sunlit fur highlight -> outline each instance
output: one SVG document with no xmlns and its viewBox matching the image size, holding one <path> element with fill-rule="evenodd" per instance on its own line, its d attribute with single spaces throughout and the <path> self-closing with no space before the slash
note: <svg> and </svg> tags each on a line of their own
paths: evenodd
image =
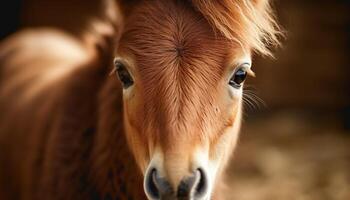
<svg viewBox="0 0 350 200">
<path fill-rule="evenodd" d="M 272 54 L 269 47 L 279 46 L 279 38 L 282 34 L 279 27 L 274 18 L 274 15 L 268 0 L 209 0 L 211 1 L 203 0 L 192 0 L 193 4 L 214 27 L 216 29 L 229 39 L 240 44 L 244 48 L 250 48 L 259 53 L 272 56 Z"/>
</svg>

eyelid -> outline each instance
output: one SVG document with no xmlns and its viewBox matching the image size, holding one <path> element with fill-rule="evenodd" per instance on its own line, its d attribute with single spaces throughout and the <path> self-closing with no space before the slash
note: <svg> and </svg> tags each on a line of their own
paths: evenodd
<svg viewBox="0 0 350 200">
<path fill-rule="evenodd" d="M 133 67 L 131 67 L 129 60 L 126 59 L 121 57 L 115 57 L 113 61 L 113 69 L 115 70 L 111 70 L 114 72 L 116 69 L 115 65 L 119 62 L 123 64 L 123 65 L 129 73 L 134 80 L 134 77 L 135 79 L 134 74 L 135 73 Z"/>
<path fill-rule="evenodd" d="M 122 58 L 118 57 L 116 57 L 116 59 L 115 57 L 113 61 L 114 67 L 115 67 L 117 63 L 122 63 L 126 68 L 127 64 Z"/>
<path fill-rule="evenodd" d="M 241 64 L 237 66 L 235 71 L 237 71 L 239 69 L 244 68 L 249 76 L 253 77 L 257 77 L 256 76 L 254 72 L 251 68 L 251 64 L 249 63 L 244 63 L 242 64 Z"/>
<path fill-rule="evenodd" d="M 109 74 L 109 76 L 111 76 L 115 74 L 117 70 L 116 67 L 117 62 L 120 62 L 124 64 L 121 58 L 117 57 L 115 58 L 114 58 L 113 62 L 113 66 Z"/>
</svg>

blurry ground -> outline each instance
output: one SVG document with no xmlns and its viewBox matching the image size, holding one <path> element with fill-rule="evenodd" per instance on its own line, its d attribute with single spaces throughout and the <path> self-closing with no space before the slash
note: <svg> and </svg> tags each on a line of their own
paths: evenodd
<svg viewBox="0 0 350 200">
<path fill-rule="evenodd" d="M 271 114 L 265 114 L 258 116 L 248 117 L 243 126 L 240 141 L 231 165 L 229 169 L 228 184 L 230 190 L 227 195 L 229 200 L 350 200 L 350 132 L 346 133 L 339 123 L 339 120 L 331 115 L 313 114 L 289 112 L 278 112 Z"/>
</svg>

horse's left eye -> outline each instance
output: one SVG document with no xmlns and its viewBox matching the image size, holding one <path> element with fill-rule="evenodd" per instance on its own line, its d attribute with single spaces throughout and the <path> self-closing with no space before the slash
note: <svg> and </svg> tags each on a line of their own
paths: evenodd
<svg viewBox="0 0 350 200">
<path fill-rule="evenodd" d="M 117 61 L 116 63 L 115 61 L 115 66 L 117 74 L 119 78 L 119 79 L 122 83 L 123 88 L 126 89 L 131 86 L 132 86 L 134 82 L 130 74 L 126 68 L 123 63 Z"/>
<path fill-rule="evenodd" d="M 247 75 L 247 71 L 242 68 L 241 68 L 237 70 L 232 76 L 229 81 L 229 83 L 232 87 L 237 88 L 237 89 L 241 87 L 243 82 L 245 81 Z"/>
</svg>

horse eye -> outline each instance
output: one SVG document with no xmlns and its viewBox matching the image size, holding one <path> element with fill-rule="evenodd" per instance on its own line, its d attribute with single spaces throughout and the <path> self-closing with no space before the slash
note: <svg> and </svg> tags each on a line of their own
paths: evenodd
<svg viewBox="0 0 350 200">
<path fill-rule="evenodd" d="M 247 71 L 242 68 L 241 68 L 237 70 L 230 79 L 229 81 L 229 85 L 230 85 L 235 88 L 239 88 L 243 85 L 242 84 L 245 80 L 247 75 Z"/>
<path fill-rule="evenodd" d="M 123 63 L 117 61 L 116 63 L 115 61 L 115 65 L 117 76 L 118 74 L 119 79 L 122 83 L 123 88 L 126 89 L 131 86 L 132 86 L 134 82 L 130 74 L 126 68 Z"/>
</svg>

